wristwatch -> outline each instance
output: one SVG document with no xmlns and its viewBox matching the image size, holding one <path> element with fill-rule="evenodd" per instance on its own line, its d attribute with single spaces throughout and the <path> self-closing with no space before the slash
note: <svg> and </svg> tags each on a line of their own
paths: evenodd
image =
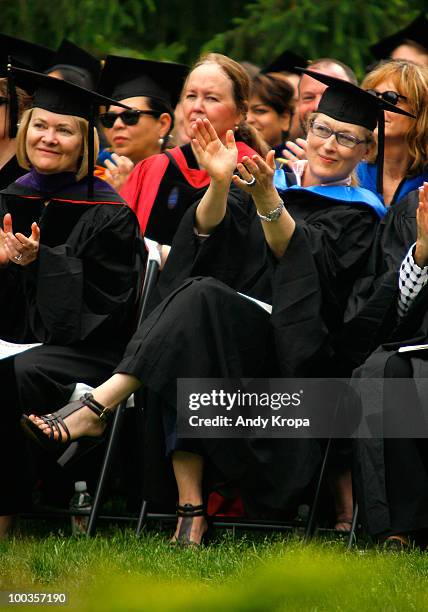
<svg viewBox="0 0 428 612">
<path fill-rule="evenodd" d="M 258 217 L 263 221 L 270 222 L 278 220 L 282 213 L 285 207 L 284 206 L 284 202 L 280 198 L 278 206 L 274 209 L 270 211 L 265 215 L 261 214 L 258 210 L 257 213 Z"/>
</svg>

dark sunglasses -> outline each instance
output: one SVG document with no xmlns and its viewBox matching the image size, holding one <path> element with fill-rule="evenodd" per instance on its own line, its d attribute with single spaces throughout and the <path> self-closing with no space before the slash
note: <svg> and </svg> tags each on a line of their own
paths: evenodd
<svg viewBox="0 0 428 612">
<path fill-rule="evenodd" d="M 108 112 L 99 115 L 99 118 L 102 125 L 107 128 L 112 128 L 116 120 L 120 118 L 125 125 L 130 126 L 135 125 L 138 123 L 140 115 L 149 115 L 154 117 L 158 117 L 159 113 L 155 111 L 149 110 L 126 110 L 120 113 Z"/>
<path fill-rule="evenodd" d="M 379 92 L 368 88 L 367 92 L 393 105 L 397 105 L 400 99 L 406 101 L 407 97 L 401 95 L 394 91 Z"/>
</svg>

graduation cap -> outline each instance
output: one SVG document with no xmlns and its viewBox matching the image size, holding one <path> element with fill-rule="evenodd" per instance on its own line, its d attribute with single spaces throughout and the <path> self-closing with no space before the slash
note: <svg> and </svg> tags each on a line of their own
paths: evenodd
<svg viewBox="0 0 428 612">
<path fill-rule="evenodd" d="M 7 67 L 11 57 L 14 65 L 23 68 L 42 72 L 52 63 L 52 59 L 55 53 L 54 51 L 46 47 L 14 37 L 0 33 L 0 77 L 8 77 L 8 72 Z"/>
<path fill-rule="evenodd" d="M 101 65 L 100 60 L 65 38 L 61 43 L 54 55 L 50 66 L 45 72 L 48 74 L 56 70 L 67 69 L 67 72 L 75 73 L 78 79 L 77 82 L 70 77 L 66 79 L 79 85 L 88 83 L 90 87 L 95 88 L 98 82 L 101 70 Z"/>
<path fill-rule="evenodd" d="M 404 28 L 392 35 L 384 38 L 370 47 L 371 52 L 376 58 L 381 59 L 387 58 L 391 55 L 392 51 L 406 40 L 410 40 L 420 45 L 428 50 L 428 21 L 422 12 L 419 16 Z"/>
<path fill-rule="evenodd" d="M 261 69 L 261 73 L 265 74 L 273 72 L 287 72 L 301 75 L 301 69 L 295 67 L 299 66 L 308 67 L 308 60 L 290 50 L 285 50 L 267 66 Z"/>
<path fill-rule="evenodd" d="M 9 71 L 13 76 L 15 84 L 33 92 L 33 106 L 55 113 L 80 117 L 85 119 L 89 122 L 88 131 L 88 197 L 93 198 L 94 149 L 94 130 L 96 114 L 100 105 L 116 104 L 130 111 L 130 107 L 97 93 L 64 80 L 59 79 L 43 74 L 13 66 L 9 66 Z"/>
<path fill-rule="evenodd" d="M 43 46 L 14 37 L 4 34 L 0 34 L 0 77 L 8 77 L 8 83 L 9 126 L 8 131 L 9 139 L 16 136 L 18 117 L 18 101 L 15 89 L 10 74 L 6 68 L 10 62 L 19 67 L 32 70 L 43 71 L 51 62 L 54 55 L 54 51 Z"/>
<path fill-rule="evenodd" d="M 372 132 L 378 125 L 377 188 L 378 193 L 383 193 L 384 130 L 384 111 L 393 112 L 415 118 L 412 114 L 349 82 L 324 74 L 306 69 L 300 71 L 328 86 L 321 98 L 318 107 L 317 112 L 323 113 L 336 120 L 364 127 Z"/>
<path fill-rule="evenodd" d="M 118 100 L 140 96 L 149 97 L 159 101 L 172 109 L 177 105 L 184 82 L 189 70 L 187 66 L 175 63 L 154 61 L 109 55 L 106 59 L 97 90 L 102 94 Z"/>
</svg>

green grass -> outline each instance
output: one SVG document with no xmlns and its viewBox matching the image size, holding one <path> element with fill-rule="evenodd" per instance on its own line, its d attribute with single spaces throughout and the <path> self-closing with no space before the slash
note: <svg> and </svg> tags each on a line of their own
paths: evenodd
<svg viewBox="0 0 428 612">
<path fill-rule="evenodd" d="M 36 535 L 23 535 L 0 543 L 0 590 L 67 592 L 70 603 L 63 610 L 106 611 L 194 612 L 198 611 L 263 612 L 268 611 L 379 610 L 428 610 L 428 556 L 418 550 L 407 553 L 386 553 L 375 549 L 346 552 L 342 543 L 323 541 L 304 546 L 297 538 L 272 535 L 266 537 L 250 535 L 233 536 L 230 532 L 221 532 L 210 546 L 199 549 L 182 549 L 168 545 L 166 536 L 150 532 L 137 539 L 130 530 L 114 528 L 91 540 L 75 539 L 61 533 L 51 534 L 36 528 Z"/>
</svg>

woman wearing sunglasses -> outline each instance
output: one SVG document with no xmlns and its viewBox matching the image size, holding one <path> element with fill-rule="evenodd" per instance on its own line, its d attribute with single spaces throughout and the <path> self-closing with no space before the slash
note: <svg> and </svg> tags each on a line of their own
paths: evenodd
<svg viewBox="0 0 428 612">
<path fill-rule="evenodd" d="M 411 191 L 421 186 L 428 178 L 428 109 L 425 102 L 425 93 L 428 87 L 428 69 L 407 61 L 388 61 L 381 64 L 366 76 L 362 84 L 362 88 L 369 91 L 380 98 L 414 115 L 416 121 L 402 115 L 385 112 L 384 160 L 383 179 L 383 196 L 377 190 L 377 176 L 376 155 L 373 153 L 366 162 L 360 163 L 357 174 L 360 185 L 376 193 L 387 206 L 395 204 Z"/>
<path fill-rule="evenodd" d="M 137 59 L 111 55 L 106 58 L 98 88 L 99 92 L 129 106 L 133 110 L 125 110 L 119 106 L 111 105 L 99 118 L 110 148 L 102 152 L 100 159 L 108 171 L 100 175 L 111 183 L 116 189 L 120 188 L 132 170 L 135 164 L 153 155 L 161 153 L 167 146 L 174 123 L 174 108 L 177 103 L 184 79 L 188 71 L 187 67 L 180 64 Z"/>
</svg>

